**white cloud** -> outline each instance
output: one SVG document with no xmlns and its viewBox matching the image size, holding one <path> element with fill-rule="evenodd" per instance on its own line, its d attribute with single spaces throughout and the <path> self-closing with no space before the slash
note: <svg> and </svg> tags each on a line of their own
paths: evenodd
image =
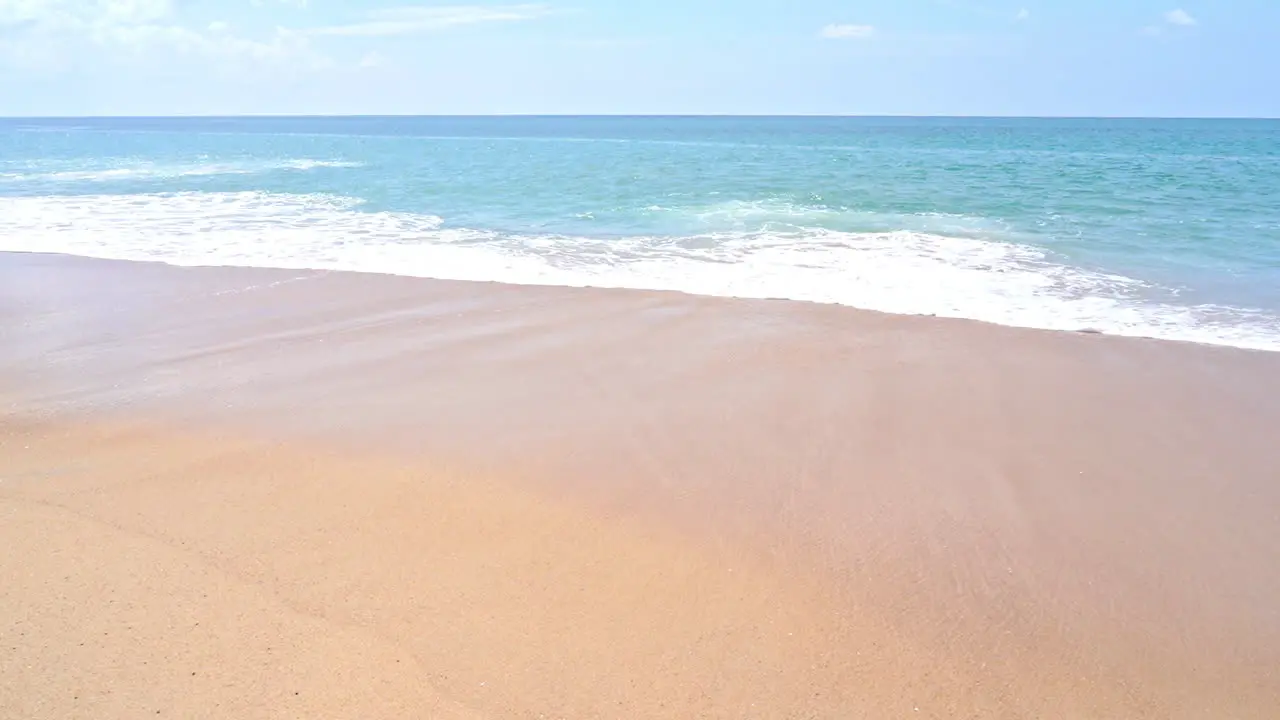
<svg viewBox="0 0 1280 720">
<path fill-rule="evenodd" d="M 1029 9 L 1023 8 L 1017 14 L 1015 19 L 1019 21 L 1025 21 L 1030 19 L 1031 13 Z"/>
<path fill-rule="evenodd" d="M 117 22 L 135 24 L 153 22 L 167 17 L 174 11 L 170 0 L 105 0 L 97 4 L 102 8 L 104 20 L 108 22 Z"/>
<path fill-rule="evenodd" d="M 1143 35 L 1158 36 L 1173 28 L 1188 28 L 1198 25 L 1197 19 L 1188 12 L 1182 9 L 1177 9 L 1165 13 L 1162 18 L 1162 23 L 1145 26 L 1139 30 Z"/>
<path fill-rule="evenodd" d="M 0 0 L 0 25 L 60 24 L 90 18 L 109 23 L 139 23 L 152 22 L 168 16 L 173 12 L 173 0 Z"/>
<path fill-rule="evenodd" d="M 332 64 L 309 47 L 307 38 L 280 28 L 261 40 L 232 36 L 229 24 L 216 20 L 200 31 L 181 24 L 172 0 L 0 0 L 0 26 L 12 26 L 8 35 L 0 39 L 0 65 L 7 63 L 33 69 L 58 70 L 107 60 L 125 62 L 155 62 L 176 56 L 211 59 L 223 67 L 242 67 L 248 64 L 283 64 L 292 67 L 317 68 Z"/>
<path fill-rule="evenodd" d="M 389 58 L 383 54 L 376 51 L 372 51 L 364 55 L 356 66 L 362 69 L 373 69 L 387 66 L 391 62 Z"/>
<path fill-rule="evenodd" d="M 60 2 L 48 0 L 0 0 L 0 27 L 44 21 L 52 15 L 62 11 Z"/>
<path fill-rule="evenodd" d="M 875 32 L 875 27 L 868 25 L 844 24 L 829 24 L 820 31 L 820 36 L 827 39 L 863 39 L 871 37 Z"/>
<path fill-rule="evenodd" d="M 364 21 L 344 25 L 315 28 L 302 31 L 314 35 L 374 37 L 419 34 L 458 26 L 497 22 L 514 22 L 534 20 L 552 14 L 549 6 L 538 4 L 523 4 L 504 6 L 407 6 L 370 11 Z"/>
</svg>

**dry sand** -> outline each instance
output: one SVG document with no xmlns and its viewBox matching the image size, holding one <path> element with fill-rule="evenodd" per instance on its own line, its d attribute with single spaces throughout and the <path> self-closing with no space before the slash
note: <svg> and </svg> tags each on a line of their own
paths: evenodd
<svg viewBox="0 0 1280 720">
<path fill-rule="evenodd" d="M 1280 691 L 1280 355 L 1163 342 L 1010 329 L 963 321 L 900 317 L 789 302 L 739 301 L 657 293 L 516 287 L 302 271 L 188 269 L 43 256 L 0 255 L 0 648 L 0 717 L 653 718 L 1276 718 Z"/>
</svg>

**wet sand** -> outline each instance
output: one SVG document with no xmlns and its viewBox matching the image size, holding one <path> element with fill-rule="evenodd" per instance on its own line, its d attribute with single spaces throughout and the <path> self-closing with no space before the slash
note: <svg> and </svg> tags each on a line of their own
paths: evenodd
<svg viewBox="0 0 1280 720">
<path fill-rule="evenodd" d="M 502 286 L 309 271 L 195 269 L 31 255 L 0 255 L 0 542 L 0 677 L 0 717 L 600 717 L 1273 718 L 1280 691 L 1280 354 L 899 316 L 781 301 L 743 301 L 646 292 Z"/>
</svg>

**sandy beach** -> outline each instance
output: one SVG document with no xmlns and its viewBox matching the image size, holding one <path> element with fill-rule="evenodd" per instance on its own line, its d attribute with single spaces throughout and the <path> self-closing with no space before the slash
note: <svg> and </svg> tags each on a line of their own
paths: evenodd
<svg viewBox="0 0 1280 720">
<path fill-rule="evenodd" d="M 187 268 L 39 255 L 0 254 L 0 590 L 0 718 L 428 718 L 1275 718 L 1280 690 L 1280 354 L 1102 335 L 1015 329 L 962 320 L 887 315 L 834 306 L 621 290 L 528 287 L 311 271 Z"/>
</svg>

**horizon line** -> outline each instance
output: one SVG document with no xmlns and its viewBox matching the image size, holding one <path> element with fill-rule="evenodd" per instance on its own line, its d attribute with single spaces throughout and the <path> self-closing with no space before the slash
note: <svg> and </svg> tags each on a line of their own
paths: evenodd
<svg viewBox="0 0 1280 720">
<path fill-rule="evenodd" d="M 1240 116 L 1218 115 L 1193 116 L 1155 115 L 970 115 L 928 114 L 924 115 L 888 114 L 791 113 L 773 114 L 751 113 L 469 113 L 245 113 L 241 114 L 154 114 L 54 115 L 0 115 L 0 120 L 103 120 L 152 119 L 158 120 L 209 119 L 307 119 L 330 118 L 338 119 L 385 118 L 662 118 L 696 119 L 701 118 L 786 119 L 886 119 L 1023 120 L 1279 120 L 1280 116 Z"/>
</svg>

